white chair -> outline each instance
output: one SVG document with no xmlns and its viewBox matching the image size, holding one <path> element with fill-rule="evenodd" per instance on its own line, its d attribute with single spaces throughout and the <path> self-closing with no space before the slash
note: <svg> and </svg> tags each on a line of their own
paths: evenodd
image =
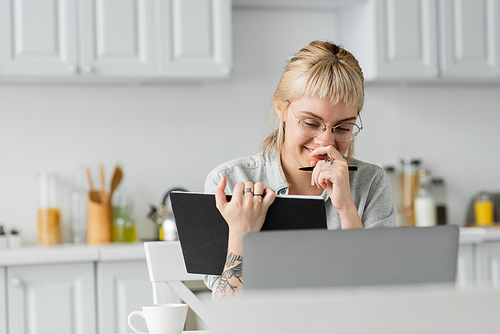
<svg viewBox="0 0 500 334">
<path fill-rule="evenodd" d="M 144 244 L 150 280 L 153 288 L 153 302 L 156 304 L 178 302 L 177 296 L 185 303 L 209 326 L 209 320 L 208 311 L 206 307 L 200 300 L 183 282 L 188 281 L 202 280 L 202 275 L 196 275 L 187 273 L 179 241 L 168 242 L 163 240 L 157 242 L 145 242 Z"/>
</svg>

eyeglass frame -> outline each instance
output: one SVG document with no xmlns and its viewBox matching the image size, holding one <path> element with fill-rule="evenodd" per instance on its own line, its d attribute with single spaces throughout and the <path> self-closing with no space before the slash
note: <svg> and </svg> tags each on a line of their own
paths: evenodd
<svg viewBox="0 0 500 334">
<path fill-rule="evenodd" d="M 350 124 L 354 125 L 359 128 L 359 131 L 353 136 L 352 136 L 350 140 L 344 143 L 346 143 L 351 142 L 361 131 L 363 129 L 363 125 L 361 117 L 362 116 L 358 113 L 357 117 L 358 116 L 361 124 L 359 126 L 355 123 L 346 122 L 340 123 L 334 126 L 327 126 L 322 119 L 315 117 L 305 117 L 301 119 L 298 118 L 295 113 L 293 109 L 289 100 L 286 100 L 293 114 L 299 125 L 303 120 L 311 118 L 316 119 L 322 123 L 324 127 L 320 133 L 314 136 L 308 136 L 301 133 L 303 135 L 310 138 L 314 138 L 319 136 L 324 133 L 327 129 L 328 128 L 332 128 L 332 132 L 335 139 L 335 129 L 341 125 L 344 124 Z M 299 126 L 299 130 L 300 132 L 300 128 Z"/>
</svg>

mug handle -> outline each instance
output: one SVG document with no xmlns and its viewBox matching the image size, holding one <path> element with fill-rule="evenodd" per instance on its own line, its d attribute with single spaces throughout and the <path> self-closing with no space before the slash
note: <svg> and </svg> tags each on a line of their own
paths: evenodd
<svg viewBox="0 0 500 334">
<path fill-rule="evenodd" d="M 131 323 L 131 321 L 132 317 L 136 315 L 140 316 L 144 319 L 145 319 L 143 311 L 132 311 L 128 316 L 127 321 L 130 328 L 137 333 L 142 334 L 147 334 L 149 333 L 140 331 L 134 327 Z"/>
</svg>

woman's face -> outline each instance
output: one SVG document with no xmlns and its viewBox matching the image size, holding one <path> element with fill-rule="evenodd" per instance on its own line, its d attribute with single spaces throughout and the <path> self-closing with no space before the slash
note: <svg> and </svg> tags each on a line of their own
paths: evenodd
<svg viewBox="0 0 500 334">
<path fill-rule="evenodd" d="M 328 99 L 321 99 L 310 97 L 304 97 L 291 103 L 288 108 L 284 110 L 283 119 L 285 122 L 285 139 L 282 154 L 282 161 L 285 167 L 290 170 L 304 166 L 315 166 L 319 159 L 311 156 L 310 152 L 316 148 L 331 145 L 343 156 L 346 154 L 350 144 L 349 142 L 337 142 L 330 128 L 344 122 L 355 123 L 357 115 L 357 107 L 348 107 L 343 104 L 332 105 Z M 308 117 L 312 117 L 320 119 L 328 128 L 318 136 L 312 138 L 302 135 L 299 130 L 299 125 L 294 113 L 299 120 Z M 280 112 L 277 110 L 279 116 Z"/>
</svg>

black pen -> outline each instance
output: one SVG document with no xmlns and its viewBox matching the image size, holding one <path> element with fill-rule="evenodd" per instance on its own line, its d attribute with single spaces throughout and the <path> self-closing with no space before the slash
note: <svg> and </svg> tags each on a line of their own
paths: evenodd
<svg viewBox="0 0 500 334">
<path fill-rule="evenodd" d="M 303 167 L 299 168 L 299 170 L 304 171 L 313 171 L 314 167 L 314 166 L 312 167 Z M 357 171 L 358 169 L 358 167 L 353 165 L 349 165 L 348 167 L 348 171 Z"/>
</svg>

